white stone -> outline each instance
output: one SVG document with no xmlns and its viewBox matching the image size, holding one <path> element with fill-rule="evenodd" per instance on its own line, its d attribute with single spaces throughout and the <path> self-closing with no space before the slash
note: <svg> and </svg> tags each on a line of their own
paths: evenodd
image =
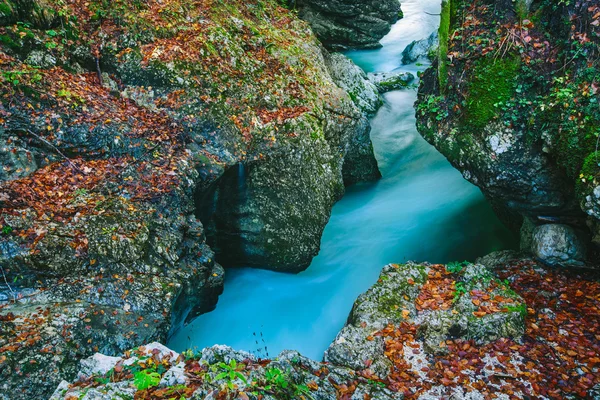
<svg viewBox="0 0 600 400">
<path fill-rule="evenodd" d="M 549 224 L 536 227 L 533 232 L 532 249 L 533 254 L 542 261 L 551 265 L 563 265 L 567 266 L 578 265 L 582 265 L 586 254 L 585 245 L 579 238 L 574 229 L 569 226 L 560 224 Z"/>
<path fill-rule="evenodd" d="M 185 373 L 185 364 L 182 362 L 175 366 L 171 367 L 164 375 L 161 380 L 159 386 L 163 387 L 179 385 L 180 384 L 182 385 L 187 383 L 187 379 Z"/>
<path fill-rule="evenodd" d="M 154 350 L 159 350 L 160 360 L 166 359 L 172 362 L 176 360 L 179 356 L 179 353 L 176 352 L 157 342 L 153 342 L 143 347 L 144 350 L 143 353 L 149 356 L 152 356 Z"/>
<path fill-rule="evenodd" d="M 105 375 L 109 371 L 114 368 L 117 363 L 122 359 L 119 357 L 114 357 L 108 356 L 98 353 L 97 353 L 90 357 L 81 361 L 81 370 L 79 374 L 84 376 L 99 375 Z"/>
<path fill-rule="evenodd" d="M 64 394 L 68 391 L 69 387 L 69 382 L 62 380 L 52 395 L 49 400 L 59 400 L 65 398 Z"/>
<path fill-rule="evenodd" d="M 512 144 L 509 138 L 506 137 L 499 134 L 495 134 L 489 138 L 489 143 L 491 148 L 494 153 L 498 155 L 504 153 L 508 151 Z"/>
</svg>

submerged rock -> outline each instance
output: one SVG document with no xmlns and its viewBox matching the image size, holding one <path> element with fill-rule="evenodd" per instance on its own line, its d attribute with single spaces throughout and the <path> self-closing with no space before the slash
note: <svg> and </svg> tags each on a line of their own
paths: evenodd
<svg viewBox="0 0 600 400">
<path fill-rule="evenodd" d="M 437 56 L 436 52 L 439 45 L 438 31 L 434 31 L 428 38 L 411 42 L 402 52 L 402 64 L 410 64 L 425 61 L 429 61 Z"/>
<path fill-rule="evenodd" d="M 369 1 L 339 0 L 332 1 L 324 0 L 298 0 L 296 3 L 299 8 L 299 16 L 309 23 L 317 36 L 327 48 L 337 51 L 352 48 L 373 48 L 380 47 L 379 40 L 389 32 L 393 23 L 402 17 L 400 3 L 395 0 Z"/>
<path fill-rule="evenodd" d="M 415 79 L 414 75 L 408 72 L 401 72 L 397 73 L 372 73 L 368 74 L 368 79 L 376 86 L 379 93 L 385 93 L 391 91 L 403 89 L 408 87 L 411 82 Z"/>
</svg>

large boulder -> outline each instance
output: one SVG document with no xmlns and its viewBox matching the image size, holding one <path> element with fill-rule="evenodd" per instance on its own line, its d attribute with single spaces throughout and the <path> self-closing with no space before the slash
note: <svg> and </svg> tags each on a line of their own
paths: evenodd
<svg viewBox="0 0 600 400">
<path fill-rule="evenodd" d="M 531 247 L 532 253 L 542 261 L 550 265 L 577 266 L 583 265 L 586 257 L 586 251 L 585 247 L 577 233 L 573 228 L 567 225 L 557 224 L 546 224 L 537 227 L 533 230 Z"/>
<path fill-rule="evenodd" d="M 378 91 L 378 87 L 368 78 L 364 71 L 343 54 L 337 53 L 327 54 L 325 58 L 327 67 L 334 82 L 348 93 L 353 102 L 364 115 L 361 121 L 357 124 L 356 134 L 351 136 L 347 148 L 343 169 L 343 178 L 346 185 L 379 179 L 381 175 L 376 160 L 373 156 L 373 149 L 370 137 L 370 124 L 367 117 L 372 117 L 383 104 L 383 100 Z"/>
<path fill-rule="evenodd" d="M 403 265 L 392 264 L 384 268 L 376 284 L 358 298 L 353 307 L 346 326 L 342 329 L 325 353 L 325 361 L 355 369 L 363 369 L 366 364 L 377 377 L 384 378 L 392 371 L 386 345 L 386 335 L 380 334 L 392 326 L 400 326 L 404 329 L 415 329 L 410 343 L 404 342 L 405 347 L 419 348 L 423 352 L 434 355 L 448 353 L 448 348 L 439 345 L 449 339 L 472 340 L 479 344 L 489 343 L 502 338 L 519 338 L 524 332 L 523 315 L 518 310 L 524 307 L 523 300 L 497 279 L 482 265 L 468 264 L 446 267 L 438 265 L 408 263 Z"/>
<path fill-rule="evenodd" d="M 326 57 L 327 66 L 334 81 L 347 92 L 357 107 L 370 116 L 374 115 L 384 102 L 379 93 L 376 84 L 369 78 L 365 72 L 350 59 L 341 53 L 333 53 Z"/>
<path fill-rule="evenodd" d="M 316 35 L 327 48 L 337 51 L 352 48 L 373 48 L 380 47 L 379 40 L 385 36 L 390 30 L 392 25 L 402 16 L 400 4 L 397 0 L 370 1 L 342 0 L 329 1 L 325 0 L 297 0 L 297 4 L 300 10 L 299 14 L 301 18 L 309 22 Z"/>
</svg>

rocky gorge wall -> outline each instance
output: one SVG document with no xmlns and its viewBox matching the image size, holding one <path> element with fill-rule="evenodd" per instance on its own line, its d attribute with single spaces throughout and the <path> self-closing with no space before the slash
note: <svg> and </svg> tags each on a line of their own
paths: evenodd
<svg viewBox="0 0 600 400">
<path fill-rule="evenodd" d="M 598 239 L 596 201 L 598 168 L 597 147 L 599 113 L 597 83 L 600 33 L 598 29 L 599 7 L 596 2 L 581 0 L 556 3 L 551 1 L 481 2 L 475 5 L 460 0 L 444 1 L 438 61 L 423 76 L 417 107 L 418 127 L 422 135 L 442 152 L 466 179 L 479 186 L 507 225 L 522 232 L 522 246 L 551 264 L 583 264 L 585 260 L 597 260 Z"/>
<path fill-rule="evenodd" d="M 218 262 L 297 272 L 307 267 L 318 251 L 320 238 L 333 206 L 348 184 L 380 177 L 369 136 L 368 112 L 355 94 L 354 99 L 336 83 L 329 54 L 322 48 L 307 24 L 273 1 L 223 3 L 216 0 L 134 1 L 0 1 L 0 124 L 0 264 L 3 272 L 0 287 L 0 391 L 3 398 L 44 398 L 61 379 L 75 376 L 79 360 L 98 351 L 115 355 L 135 346 L 155 340 L 165 341 L 173 328 L 214 307 L 222 290 L 224 270 Z M 364 86 L 364 76 L 349 74 Z M 378 93 L 366 95 L 379 103 Z"/>
</svg>

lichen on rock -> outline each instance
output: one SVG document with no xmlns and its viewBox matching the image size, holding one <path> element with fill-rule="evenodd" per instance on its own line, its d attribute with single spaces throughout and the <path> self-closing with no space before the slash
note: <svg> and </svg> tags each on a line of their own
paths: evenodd
<svg viewBox="0 0 600 400">
<path fill-rule="evenodd" d="M 406 325 L 415 327 L 414 340 L 429 354 L 446 354 L 448 350 L 444 344 L 447 339 L 460 338 L 482 344 L 488 343 L 503 337 L 519 337 L 524 333 L 523 315 L 516 310 L 523 306 L 522 299 L 500 282 L 482 265 L 463 264 L 453 273 L 448 272 L 444 266 L 408 263 L 403 265 L 392 264 L 384 268 L 377 283 L 357 299 L 348 319 L 348 325 L 342 329 L 325 354 L 325 361 L 357 369 L 368 359 L 374 375 L 385 378 L 390 371 L 390 361 L 386 355 L 385 336 L 379 333 L 393 326 Z"/>
</svg>

